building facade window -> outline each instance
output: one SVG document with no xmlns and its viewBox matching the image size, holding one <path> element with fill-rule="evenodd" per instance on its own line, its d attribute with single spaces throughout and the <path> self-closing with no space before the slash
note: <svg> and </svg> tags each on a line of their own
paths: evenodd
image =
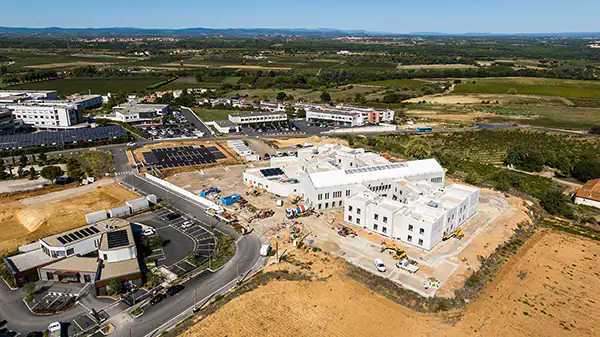
<svg viewBox="0 0 600 337">
<path fill-rule="evenodd" d="M 384 216 L 383 218 L 383 222 L 386 223 L 387 223 L 387 217 Z"/>
<path fill-rule="evenodd" d="M 360 218 L 357 218 L 356 221 L 357 224 L 360 224 Z"/>
<path fill-rule="evenodd" d="M 413 225 L 409 225 L 408 228 L 409 231 L 413 231 Z"/>
<path fill-rule="evenodd" d="M 359 208 L 357 208 L 357 214 L 360 215 L 361 213 L 361 209 Z"/>
<path fill-rule="evenodd" d="M 352 217 L 350 214 L 348 217 L 348 221 L 351 222 L 352 222 Z"/>
<path fill-rule="evenodd" d="M 383 233 L 387 233 L 387 228 L 386 227 L 382 227 L 382 231 Z"/>
<path fill-rule="evenodd" d="M 322 209 L 322 203 L 321 205 L 319 202 L 318 207 L 319 210 Z"/>
<path fill-rule="evenodd" d="M 421 239 L 419 239 L 418 242 L 419 245 L 423 245 L 423 240 Z"/>
<path fill-rule="evenodd" d="M 412 242 L 412 236 L 410 235 L 408 235 L 407 240 L 408 242 Z"/>
<path fill-rule="evenodd" d="M 350 204 L 348 208 L 349 212 L 352 212 L 353 208 L 352 204 L 351 206 Z"/>
<path fill-rule="evenodd" d="M 329 199 L 329 193 L 325 193 L 325 200 Z"/>
<path fill-rule="evenodd" d="M 374 214 L 374 220 L 378 220 L 379 216 L 378 214 Z"/>
<path fill-rule="evenodd" d="M 425 230 L 422 228 L 420 228 L 419 233 L 420 234 L 424 234 Z"/>
<path fill-rule="evenodd" d="M 329 206 L 329 204 L 327 201 L 325 204 L 325 205 L 326 210 Z"/>
<path fill-rule="evenodd" d="M 322 200 L 322 196 L 324 196 L 322 194 L 318 194 L 318 198 L 316 199 L 321 200 Z"/>
<path fill-rule="evenodd" d="M 350 190 L 346 190 L 346 196 L 349 197 L 350 195 Z"/>
</svg>

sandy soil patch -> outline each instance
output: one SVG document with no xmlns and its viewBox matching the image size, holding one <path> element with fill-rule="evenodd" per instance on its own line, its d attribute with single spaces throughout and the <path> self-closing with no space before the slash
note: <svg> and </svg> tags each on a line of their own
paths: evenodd
<svg viewBox="0 0 600 337">
<path fill-rule="evenodd" d="M 99 62 L 74 61 L 76 62 L 51 63 L 46 64 L 32 65 L 24 66 L 24 68 L 37 69 L 48 69 L 57 68 L 76 67 L 89 65 L 96 66 L 107 66 L 112 64 L 113 63 Z"/>
<path fill-rule="evenodd" d="M 315 147 L 323 144 L 341 144 L 345 146 L 348 146 L 347 142 L 343 140 L 335 138 L 325 138 L 318 136 L 312 136 L 307 138 L 301 138 L 279 139 L 271 139 L 265 138 L 264 140 L 268 142 L 275 142 L 280 147 L 289 147 L 296 144 L 312 143 Z"/>
<path fill-rule="evenodd" d="M 85 214 L 91 212 L 123 205 L 126 200 L 138 197 L 138 195 L 107 179 L 109 183 L 92 189 L 86 189 L 87 193 L 80 194 L 73 188 L 47 194 L 52 197 L 51 201 L 28 206 L 23 203 L 23 196 L 29 196 L 27 193 L 3 198 L 0 207 L 0 222 L 2 229 L 0 233 L 0 252 L 14 249 L 18 246 L 31 242 L 48 235 L 80 226 L 85 223 Z"/>
<path fill-rule="evenodd" d="M 370 291 L 344 276 L 345 268 L 339 261 L 318 253 L 299 253 L 296 249 L 291 255 L 311 267 L 304 272 L 322 281 L 273 281 L 249 293 L 239 296 L 182 334 L 186 336 L 364 336 L 387 335 L 437 336 L 592 336 L 600 334 L 596 319 L 600 311 L 600 294 L 594 288 L 596 276 L 600 270 L 595 258 L 600 252 L 600 243 L 558 232 L 540 232 L 535 235 L 503 269 L 497 278 L 476 302 L 463 313 L 457 311 L 438 314 L 419 313 L 397 304 Z M 269 266 L 266 270 L 280 270 L 299 271 L 297 267 L 286 262 Z"/>
<path fill-rule="evenodd" d="M 399 65 L 395 68 L 398 69 L 403 69 L 401 70 L 408 69 L 462 69 L 475 68 L 477 67 L 473 65 L 459 64 L 417 64 L 415 65 Z"/>
<path fill-rule="evenodd" d="M 490 284 L 478 301 L 469 308 L 462 321 L 456 327 L 467 335 L 490 336 L 534 336 L 600 336 L 600 327 L 597 323 L 597 318 L 600 313 L 600 294 L 595 286 L 600 270 L 596 257 L 600 252 L 600 243 L 579 237 L 555 232 L 540 232 L 535 235 L 502 270 L 495 283 Z"/>
</svg>

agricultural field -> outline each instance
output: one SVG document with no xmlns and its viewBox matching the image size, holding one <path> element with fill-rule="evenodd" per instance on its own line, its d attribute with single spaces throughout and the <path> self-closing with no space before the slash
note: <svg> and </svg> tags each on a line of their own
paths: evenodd
<svg viewBox="0 0 600 337">
<path fill-rule="evenodd" d="M 180 77 L 173 81 L 165 85 L 160 87 L 159 90 L 181 90 L 191 88 L 202 87 L 197 81 L 195 77 L 191 76 L 188 76 L 184 77 Z"/>
<path fill-rule="evenodd" d="M 276 89 L 243 89 L 241 90 L 233 91 L 231 95 L 238 95 L 242 97 L 246 97 L 252 99 L 271 100 L 275 100 L 278 93 L 282 91 L 286 93 L 289 96 L 293 96 L 295 100 L 300 100 L 312 102 L 319 102 L 322 91 L 318 90 L 304 89 L 286 89 L 282 90 Z M 351 101 L 355 98 L 356 94 L 364 95 L 367 100 L 381 99 L 384 94 L 385 88 L 379 88 L 367 85 L 354 84 L 356 85 L 343 86 L 326 89 L 333 101 Z"/>
<path fill-rule="evenodd" d="M 368 82 L 361 84 L 367 85 L 387 87 L 398 88 L 419 89 L 423 87 L 427 82 L 419 80 L 401 79 L 396 79 L 392 80 L 388 80 Z"/>
<path fill-rule="evenodd" d="M 468 83 L 457 84 L 454 89 L 454 93 L 461 94 L 479 93 L 490 94 L 508 94 L 512 93 L 526 95 L 556 96 L 567 97 L 600 99 L 600 82 L 570 80 L 539 78 L 501 78 L 488 79 L 478 79 L 464 80 Z"/>
<path fill-rule="evenodd" d="M 9 66 L 9 70 L 38 69 L 36 70 L 49 69 L 58 69 L 71 68 L 89 65 L 102 66 L 115 65 L 132 60 L 128 58 L 117 58 L 116 56 L 108 55 L 80 54 L 67 55 L 47 54 L 43 53 L 25 54 L 19 53 L 17 54 L 7 54 L 12 58 L 14 58 L 14 62 Z"/>
<path fill-rule="evenodd" d="M 77 78 L 70 78 L 51 80 L 40 82 L 11 86 L 8 88 L 15 89 L 50 90 L 57 89 L 60 95 L 68 95 L 90 91 L 96 94 L 105 94 L 111 92 L 126 91 L 130 92 L 141 91 L 152 85 L 167 79 L 166 77 L 149 77 L 119 77 L 115 78 L 103 77 Z"/>
<path fill-rule="evenodd" d="M 416 336 L 463 336 L 467 335 L 488 336 L 558 336 L 563 335 L 594 336 L 600 333 L 595 319 L 600 312 L 600 297 L 593 287 L 595 277 L 600 271 L 600 267 L 594 261 L 600 250 L 598 242 L 564 233 L 542 231 L 534 235 L 501 269 L 496 278 L 476 301 L 465 309 L 434 313 L 420 313 L 394 302 L 364 287 L 347 276 L 346 265 L 338 259 L 318 253 L 293 251 L 291 260 L 268 266 L 266 272 L 279 272 L 280 276 L 232 299 L 209 315 L 192 319 L 198 323 L 179 334 L 185 337 L 203 335 L 247 336 L 260 334 L 266 336 L 301 336 L 309 334 L 315 336 L 360 336 L 408 334 Z"/>
<path fill-rule="evenodd" d="M 108 179 L 99 181 L 91 185 L 62 189 L 49 193 L 41 190 L 2 197 L 0 207 L 0 221 L 3 229 L 0 233 L 0 251 L 11 251 L 19 246 L 36 240 L 42 237 L 83 225 L 85 221 L 85 214 L 91 212 L 123 205 L 126 200 L 138 197 L 139 196 Z"/>
</svg>

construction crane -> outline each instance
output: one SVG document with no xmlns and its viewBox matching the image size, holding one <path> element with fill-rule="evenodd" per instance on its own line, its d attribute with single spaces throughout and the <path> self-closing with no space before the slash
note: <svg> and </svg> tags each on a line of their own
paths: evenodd
<svg viewBox="0 0 600 337">
<path fill-rule="evenodd" d="M 407 259 L 407 255 L 405 251 L 391 244 L 384 244 L 382 247 L 381 252 L 383 252 L 387 250 L 391 253 L 393 254 L 393 258 L 397 260 Z"/>
<path fill-rule="evenodd" d="M 443 241 L 445 241 L 455 237 L 460 240 L 461 239 L 465 236 L 464 235 L 461 228 L 459 228 L 454 231 L 454 232 L 447 234 L 446 233 L 443 237 Z"/>
</svg>

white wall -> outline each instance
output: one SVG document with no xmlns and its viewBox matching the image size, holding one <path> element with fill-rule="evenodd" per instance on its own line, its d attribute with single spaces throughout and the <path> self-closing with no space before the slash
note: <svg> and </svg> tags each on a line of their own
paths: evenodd
<svg viewBox="0 0 600 337">
<path fill-rule="evenodd" d="M 109 262 L 118 262 L 137 258 L 137 251 L 135 246 L 131 247 L 127 247 L 122 249 L 112 250 L 98 250 L 99 257 L 103 260 Z"/>
<path fill-rule="evenodd" d="M 579 197 L 576 197 L 574 201 L 576 204 L 580 204 L 594 207 L 599 208 L 600 208 L 600 202 L 592 200 Z"/>
<path fill-rule="evenodd" d="M 162 186 L 163 187 L 182 195 L 190 199 L 203 205 L 207 208 L 210 208 L 217 211 L 221 211 L 222 207 L 211 201 L 207 199 L 194 194 L 188 191 L 173 184 L 156 177 L 147 173 L 146 172 L 145 177 L 151 181 Z"/>
</svg>

